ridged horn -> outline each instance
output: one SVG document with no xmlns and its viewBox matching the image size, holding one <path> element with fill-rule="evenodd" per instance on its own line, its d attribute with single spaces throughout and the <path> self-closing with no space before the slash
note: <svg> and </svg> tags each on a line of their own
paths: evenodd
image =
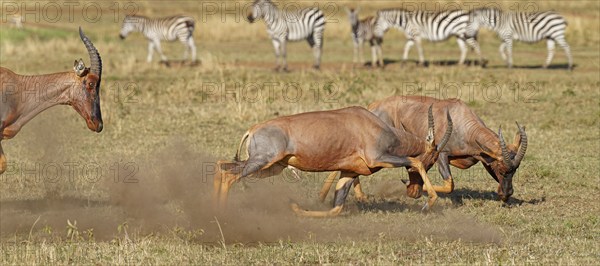
<svg viewBox="0 0 600 266">
<path fill-rule="evenodd" d="M 437 151 L 441 151 L 445 146 L 449 140 L 451 136 L 453 129 L 453 124 L 448 108 L 447 111 L 447 128 L 445 133 L 442 139 L 438 145 L 437 146 Z"/>
<path fill-rule="evenodd" d="M 101 77 L 102 69 L 102 61 L 100 56 L 97 50 L 89 39 L 83 32 L 80 26 L 79 29 L 79 34 L 82 41 L 86 47 L 87 50 L 89 55 L 91 64 L 90 69 L 90 73 L 92 73 L 98 76 L 99 77 Z"/>
<path fill-rule="evenodd" d="M 526 135 L 524 127 L 521 127 L 516 121 L 516 124 L 518 128 L 521 139 L 521 143 L 518 150 L 517 154 L 514 159 L 513 161 L 513 165 L 517 167 L 520 165 L 521 161 L 524 157 L 527 149 L 528 142 L 527 135 Z"/>
<path fill-rule="evenodd" d="M 511 160 L 510 159 L 509 153 L 502 133 L 501 127 L 500 127 L 498 132 L 500 144 L 501 148 L 502 156 L 504 162 L 509 168 L 513 168 L 513 165 Z"/>
<path fill-rule="evenodd" d="M 432 107 L 433 109 L 433 104 L 429 106 L 428 113 L 428 134 L 426 138 L 426 141 L 431 145 L 432 145 L 434 141 L 435 135 L 434 123 L 433 112 Z"/>
</svg>

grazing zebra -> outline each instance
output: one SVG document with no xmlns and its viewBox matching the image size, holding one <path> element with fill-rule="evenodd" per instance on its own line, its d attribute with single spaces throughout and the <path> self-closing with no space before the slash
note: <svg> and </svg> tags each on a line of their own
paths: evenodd
<svg viewBox="0 0 600 266">
<path fill-rule="evenodd" d="M 307 40 L 309 44 L 312 48 L 315 59 L 314 68 L 319 70 L 323 43 L 323 35 L 325 24 L 325 20 L 323 12 L 316 8 L 307 8 L 291 11 L 279 10 L 274 3 L 269 0 L 256 0 L 252 6 L 252 12 L 247 16 L 250 23 L 262 18 L 267 26 L 267 31 L 271 38 L 275 51 L 277 66 L 277 70 L 282 70 L 287 71 L 287 62 L 286 41 L 296 41 Z M 282 63 L 278 62 L 281 56 Z"/>
<path fill-rule="evenodd" d="M 513 40 L 517 40 L 529 43 L 538 42 L 546 38 L 548 53 L 547 58 L 543 67 L 548 67 L 553 58 L 554 54 L 555 42 L 563 48 L 568 59 L 568 68 L 572 69 L 573 66 L 572 57 L 569 46 L 565 39 L 565 32 L 567 24 L 566 20 L 560 15 L 551 11 L 531 13 L 517 12 L 504 12 L 498 9 L 492 8 L 473 9 L 470 13 L 471 16 L 467 35 L 472 36 L 476 36 L 478 29 L 482 27 L 490 29 L 496 32 L 503 41 L 499 49 L 501 55 L 503 59 L 507 64 L 509 68 L 513 66 L 512 53 L 512 46 Z M 506 49 L 508 56 L 504 53 Z"/>
<path fill-rule="evenodd" d="M 475 38 L 466 38 L 466 28 L 469 17 L 467 11 L 457 10 L 436 12 L 422 11 L 410 11 L 402 9 L 387 9 L 378 11 L 378 19 L 376 24 L 375 33 L 376 36 L 382 36 L 389 28 L 393 27 L 403 31 L 408 39 L 404 49 L 403 60 L 407 59 L 410 48 L 416 43 L 420 64 L 424 64 L 424 57 L 421 42 L 423 38 L 434 42 L 447 40 L 451 36 L 457 37 L 457 42 L 461 51 L 460 59 L 458 63 L 462 65 L 466 59 L 467 51 L 467 44 L 473 48 L 478 55 L 482 63 L 483 61 L 479 45 Z"/>
<path fill-rule="evenodd" d="M 378 64 L 383 68 L 383 61 L 381 49 L 382 37 L 376 37 L 374 34 L 374 29 L 376 21 L 376 18 L 372 16 L 359 20 L 359 9 L 352 9 L 346 8 L 348 15 L 352 31 L 352 37 L 354 45 L 354 54 L 353 61 L 354 63 L 363 62 L 363 45 L 365 41 L 368 41 L 371 47 L 372 55 L 372 61 L 371 66 L 374 67 Z"/>
<path fill-rule="evenodd" d="M 158 53 L 164 63 L 168 60 L 161 50 L 160 40 L 174 41 L 178 39 L 180 41 L 186 46 L 183 57 L 187 59 L 188 50 L 191 51 L 191 60 L 193 64 L 196 60 L 196 48 L 193 37 L 195 22 L 193 18 L 188 16 L 175 16 L 153 19 L 142 16 L 126 16 L 123 22 L 120 33 L 120 38 L 125 39 L 128 34 L 135 31 L 140 32 L 149 40 L 147 63 L 152 61 L 154 48 Z"/>
</svg>

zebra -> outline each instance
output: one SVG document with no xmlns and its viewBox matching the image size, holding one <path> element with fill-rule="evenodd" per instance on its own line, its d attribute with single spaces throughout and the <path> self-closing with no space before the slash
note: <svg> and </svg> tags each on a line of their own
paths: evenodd
<svg viewBox="0 0 600 266">
<path fill-rule="evenodd" d="M 280 70 L 287 71 L 287 62 L 286 41 L 296 41 L 307 40 L 312 49 L 315 60 L 313 67 L 316 69 L 320 68 L 323 40 L 323 34 L 325 26 L 325 20 L 323 12 L 316 8 L 306 8 L 293 11 L 279 10 L 274 3 L 269 0 L 256 0 L 252 5 L 252 11 L 248 16 L 248 20 L 251 24 L 258 19 L 263 19 L 267 27 L 267 31 L 272 41 L 275 52 L 277 65 L 276 70 Z M 282 62 L 278 62 L 280 57 Z"/>
<path fill-rule="evenodd" d="M 467 38 L 466 33 L 468 18 L 469 20 L 468 12 L 461 10 L 451 10 L 438 12 L 420 11 L 410 11 L 402 9 L 386 9 L 378 11 L 375 32 L 375 36 L 381 36 L 392 27 L 403 31 L 408 40 L 405 46 L 403 57 L 403 61 L 406 61 L 410 49 L 416 42 L 419 59 L 419 64 L 424 64 L 424 57 L 421 42 L 423 38 L 434 42 L 447 40 L 451 36 L 457 37 L 457 42 L 461 51 L 461 55 L 458 64 L 463 65 L 466 58 L 467 52 L 467 43 L 478 55 L 481 63 L 484 65 L 486 61 L 482 58 L 479 44 L 475 38 Z"/>
<path fill-rule="evenodd" d="M 363 62 L 363 53 L 362 49 L 365 41 L 368 41 L 371 47 L 372 55 L 372 61 L 371 66 L 374 67 L 378 64 L 383 68 L 383 61 L 381 48 L 381 44 L 383 41 L 383 37 L 376 37 L 374 34 L 374 29 L 376 21 L 376 17 L 372 16 L 360 20 L 358 15 L 360 8 L 356 9 L 345 8 L 348 15 L 352 31 L 352 36 L 354 47 L 354 54 L 353 61 L 354 63 Z"/>
<path fill-rule="evenodd" d="M 162 52 L 160 44 L 160 40 L 173 41 L 177 39 L 186 46 L 183 57 L 186 59 L 189 51 L 191 51 L 191 62 L 196 63 L 196 48 L 193 37 L 193 33 L 195 25 L 195 21 L 192 17 L 180 15 L 154 19 L 142 16 L 127 15 L 124 20 L 119 35 L 121 39 L 125 39 L 130 32 L 141 32 L 149 41 L 147 63 L 152 61 L 154 49 L 159 53 L 162 62 L 167 62 L 167 58 Z"/>
<path fill-rule="evenodd" d="M 555 12 L 549 11 L 531 13 L 519 12 L 505 12 L 499 9 L 493 8 L 481 8 L 470 11 L 470 21 L 467 35 L 472 36 L 476 36 L 480 27 L 488 28 L 496 32 L 503 41 L 499 49 L 502 58 L 507 64 L 510 69 L 513 65 L 512 50 L 513 40 L 522 41 L 528 43 L 533 43 L 546 39 L 548 54 L 543 68 L 547 68 L 550 64 L 554 56 L 554 51 L 556 43 L 563 48 L 568 59 L 568 69 L 572 70 L 573 66 L 572 57 L 569 46 L 565 38 L 565 31 L 567 26 L 567 22 L 562 16 Z"/>
</svg>

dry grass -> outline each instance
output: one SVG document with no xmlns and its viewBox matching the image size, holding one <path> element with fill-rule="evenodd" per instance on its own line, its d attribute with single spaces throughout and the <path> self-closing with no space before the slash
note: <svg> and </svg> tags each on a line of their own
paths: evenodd
<svg viewBox="0 0 600 266">
<path fill-rule="evenodd" d="M 100 51 L 104 62 L 102 101 L 105 130 L 100 134 L 91 133 L 71 108 L 58 107 L 48 110 L 28 124 L 16 138 L 2 143 L 10 165 L 9 171 L 0 177 L 0 264 L 130 263 L 175 264 L 303 263 L 426 264 L 436 263 L 485 264 L 596 264 L 600 261 L 598 205 L 600 132 L 598 3 L 593 1 L 560 2 L 539 2 L 540 8 L 560 10 L 569 20 L 568 36 L 577 66 L 573 73 L 560 69 L 537 69 L 545 59 L 545 44 L 515 44 L 515 69 L 505 69 L 497 52 L 499 41 L 489 32 L 480 37 L 483 50 L 492 63 L 488 68 L 445 66 L 435 64 L 458 59 L 458 49 L 454 41 L 424 45 L 426 58 L 434 63 L 428 68 L 397 64 L 404 44 L 402 34 L 391 32 L 384 43 L 385 58 L 392 61 L 385 70 L 351 69 L 352 48 L 343 10 L 338 13 L 339 23 L 327 24 L 323 72 L 310 71 L 312 59 L 306 43 L 289 44 L 290 73 L 272 73 L 274 58 L 262 22 L 253 25 L 213 16 L 197 25 L 196 36 L 201 67 L 169 67 L 145 63 L 147 42 L 138 33 L 123 42 L 116 37 L 120 25 L 107 18 L 93 24 L 76 17 L 73 23 L 62 20 L 54 24 L 26 24 L 24 33 L 0 23 L 0 64 L 21 73 L 35 74 L 69 70 L 73 60 L 87 55 L 76 34 L 76 25 L 82 25 Z M 281 115 L 366 104 L 390 95 L 407 93 L 443 97 L 459 97 L 469 104 L 493 130 L 501 126 L 513 134 L 515 119 L 526 126 L 531 145 L 515 179 L 515 196 L 508 208 L 495 201 L 496 184 L 480 165 L 468 170 L 452 169 L 458 190 L 450 196 L 443 196 L 431 214 L 417 211 L 425 201 L 406 198 L 398 177 L 407 178 L 403 170 L 388 170 L 363 179 L 366 192 L 372 195 L 371 203 L 360 205 L 349 199 L 347 215 L 336 219 L 319 220 L 295 218 L 287 206 L 289 199 L 309 207 L 325 209 L 315 198 L 325 174 L 309 174 L 299 182 L 287 174 L 266 180 L 249 180 L 232 190 L 232 213 L 219 219 L 223 237 L 209 208 L 210 164 L 217 158 L 231 158 L 244 131 L 253 124 Z M 200 22 L 203 6 L 189 0 L 165 4 L 152 1 L 139 3 L 142 14 L 193 13 Z M 168 57 L 179 59 L 184 49 L 180 43 L 162 44 Z M 360 1 L 365 15 L 393 3 Z M 558 49 L 554 66 L 565 65 L 565 55 Z M 55 175 L 49 165 L 61 165 L 62 172 Z M 439 183 L 439 174 L 432 168 L 431 178 Z M 68 227 L 67 220 L 78 222 L 76 228 Z M 102 169 L 99 177 L 87 168 Z M 68 165 L 75 165 L 73 176 L 68 171 Z M 341 6 L 351 2 L 335 2 Z"/>
</svg>

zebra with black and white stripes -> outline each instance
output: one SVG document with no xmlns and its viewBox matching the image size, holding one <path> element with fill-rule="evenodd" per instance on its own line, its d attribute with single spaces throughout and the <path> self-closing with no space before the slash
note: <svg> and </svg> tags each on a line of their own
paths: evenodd
<svg viewBox="0 0 600 266">
<path fill-rule="evenodd" d="M 467 34 L 470 36 L 476 36 L 480 27 L 488 28 L 496 32 L 503 41 L 499 49 L 501 55 L 503 59 L 507 64 L 509 68 L 513 66 L 512 52 L 513 40 L 516 40 L 528 43 L 533 43 L 546 39 L 548 54 L 544 65 L 544 69 L 549 66 L 554 56 L 554 51 L 556 43 L 563 48 L 568 59 L 568 68 L 572 70 L 573 64 L 570 48 L 565 38 L 565 31 L 567 26 L 567 22 L 562 16 L 555 12 L 550 11 L 530 13 L 520 12 L 507 12 L 494 8 L 481 8 L 470 11 L 470 21 Z"/>
<path fill-rule="evenodd" d="M 163 62 L 167 62 L 167 57 L 162 53 L 160 42 L 161 40 L 172 41 L 178 40 L 186 46 L 183 57 L 186 59 L 189 51 L 191 54 L 191 62 L 196 63 L 196 48 L 193 37 L 193 33 L 195 25 L 195 21 L 192 17 L 180 15 L 154 19 L 142 16 L 127 15 L 124 20 L 120 32 L 120 38 L 125 39 L 128 34 L 132 32 L 141 32 L 149 41 L 147 62 L 151 62 L 154 50 L 158 52 Z"/>
<path fill-rule="evenodd" d="M 416 44 L 419 58 L 419 63 L 424 64 L 424 57 L 421 42 L 424 39 L 435 42 L 446 40 L 453 36 L 457 37 L 457 42 L 461 51 L 460 59 L 458 63 L 462 65 L 466 59 L 467 51 L 467 44 L 473 48 L 478 55 L 481 62 L 483 62 L 479 45 L 475 38 L 467 38 L 466 34 L 467 24 L 469 17 L 467 12 L 462 10 L 453 10 L 437 12 L 423 11 L 410 11 L 402 9 L 387 9 L 378 11 L 377 15 L 378 19 L 376 24 L 375 35 L 381 36 L 392 27 L 403 31 L 408 40 L 405 46 L 403 57 L 404 62 L 407 59 L 409 51 L 414 44 Z"/>
<path fill-rule="evenodd" d="M 309 44 L 312 48 L 315 59 L 314 68 L 319 70 L 320 66 L 323 42 L 323 34 L 325 26 L 325 18 L 323 12 L 316 8 L 307 8 L 291 11 L 279 10 L 275 4 L 269 0 L 256 0 L 252 6 L 252 12 L 247 16 L 250 23 L 262 18 L 267 26 L 267 31 L 272 41 L 275 51 L 277 66 L 277 70 L 282 70 L 287 71 L 287 60 L 286 41 L 296 41 L 307 40 Z M 282 62 L 280 63 L 280 56 Z"/>
<path fill-rule="evenodd" d="M 354 54 L 353 61 L 354 63 L 363 62 L 363 45 L 366 41 L 370 43 L 372 54 L 372 61 L 371 66 L 374 67 L 378 64 L 383 68 L 383 61 L 381 48 L 381 44 L 383 41 L 383 37 L 376 37 L 374 34 L 375 25 L 377 17 L 372 16 L 359 20 L 359 8 L 355 9 L 346 8 L 352 31 L 352 36 L 354 47 Z"/>
</svg>

